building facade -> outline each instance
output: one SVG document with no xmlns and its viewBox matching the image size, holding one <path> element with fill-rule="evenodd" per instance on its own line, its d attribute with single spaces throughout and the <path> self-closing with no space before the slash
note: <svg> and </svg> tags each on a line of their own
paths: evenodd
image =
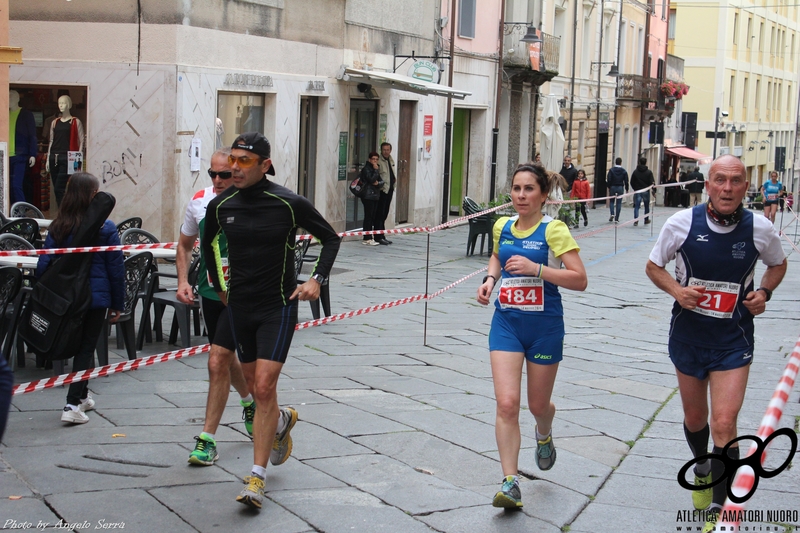
<svg viewBox="0 0 800 533">
<path fill-rule="evenodd" d="M 701 5 L 683 0 L 673 0 L 671 4 L 671 47 L 675 54 L 685 58 L 685 81 L 694 89 L 684 98 L 683 111 L 697 113 L 697 149 L 703 153 L 714 155 L 714 131 L 723 132 L 724 138 L 717 138 L 716 154 L 731 153 L 740 158 L 745 165 L 751 188 L 760 187 L 772 169 L 778 169 L 787 188 L 797 191 L 797 180 L 790 172 L 794 158 L 796 139 L 799 64 L 797 56 L 800 37 L 798 30 L 799 7 L 790 3 L 743 2 L 735 3 L 725 0 Z"/>
<path fill-rule="evenodd" d="M 167 242 L 176 239 L 186 203 L 194 191 L 208 185 L 206 167 L 215 148 L 229 146 L 238 132 L 261 131 L 271 140 L 277 182 L 308 197 L 338 231 L 361 227 L 361 204 L 348 192 L 347 184 L 384 140 L 393 144 L 398 180 L 387 227 L 403 224 L 424 225 L 436 222 L 441 214 L 444 127 L 448 96 L 470 110 L 469 187 L 485 191 L 487 144 L 484 122 L 492 110 L 495 79 L 489 60 L 456 58 L 454 80 L 433 80 L 448 69 L 442 36 L 444 3 L 437 0 L 358 0 L 337 1 L 267 0 L 206 0 L 188 3 L 144 0 L 139 4 L 114 0 L 88 0 L 73 3 L 42 0 L 10 0 L 10 43 L 23 48 L 24 64 L 11 67 L 10 84 L 36 116 L 42 150 L 46 152 L 48 119 L 55 117 L 57 97 L 67 93 L 73 101 L 72 114 L 82 120 L 86 129 L 86 169 L 101 178 L 103 188 L 118 198 L 114 219 L 142 216 L 145 227 Z M 484 36 L 477 49 L 498 48 L 496 33 Z M 481 34 L 481 24 L 473 16 L 472 31 Z"/>
</svg>

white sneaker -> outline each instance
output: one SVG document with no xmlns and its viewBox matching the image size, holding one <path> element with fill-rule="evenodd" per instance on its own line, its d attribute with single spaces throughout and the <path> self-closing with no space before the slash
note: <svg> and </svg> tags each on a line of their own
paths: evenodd
<svg viewBox="0 0 800 533">
<path fill-rule="evenodd" d="M 375 246 L 380 245 L 379 241 L 371 240 L 369 241 L 365 241 L 371 246 Z"/>
<path fill-rule="evenodd" d="M 362 240 L 362 244 L 365 245 L 369 245 L 374 241 L 368 240 Z"/>
<path fill-rule="evenodd" d="M 81 400 L 80 405 L 78 406 L 81 411 L 85 412 L 93 410 L 95 407 L 95 402 L 90 393 L 86 399 Z"/>
<path fill-rule="evenodd" d="M 61 421 L 76 424 L 83 424 L 89 422 L 89 417 L 80 409 L 74 410 L 67 404 L 62 412 Z"/>
</svg>

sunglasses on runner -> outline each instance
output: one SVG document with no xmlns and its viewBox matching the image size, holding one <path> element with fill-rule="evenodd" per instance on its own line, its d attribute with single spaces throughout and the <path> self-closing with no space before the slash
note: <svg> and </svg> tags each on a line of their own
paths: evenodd
<svg viewBox="0 0 800 533">
<path fill-rule="evenodd" d="M 264 159 L 260 158 L 254 158 L 247 156 L 238 156 L 228 155 L 228 161 L 231 166 L 237 162 L 239 167 L 244 169 L 252 167 L 259 163 Z"/>
<path fill-rule="evenodd" d="M 219 172 L 209 169 L 208 172 L 209 176 L 214 180 L 217 176 L 218 177 L 223 180 L 231 179 L 232 175 L 232 171 L 219 171 Z"/>
</svg>

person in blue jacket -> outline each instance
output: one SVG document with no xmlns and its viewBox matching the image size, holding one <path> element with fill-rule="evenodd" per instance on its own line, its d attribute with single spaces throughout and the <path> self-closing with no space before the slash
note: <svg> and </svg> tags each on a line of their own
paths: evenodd
<svg viewBox="0 0 800 533">
<path fill-rule="evenodd" d="M 118 320 L 124 307 L 125 275 L 123 256 L 121 251 L 95 253 L 92 259 L 90 277 L 92 304 L 84 319 L 82 342 L 74 347 L 73 372 L 89 369 L 93 367 L 95 348 L 108 311 L 109 322 L 113 324 Z M 70 178 L 57 216 L 51 224 L 44 246 L 48 248 L 68 247 L 99 187 L 99 179 L 88 173 L 75 173 Z M 81 381 L 70 385 L 61 418 L 63 422 L 82 424 L 90 421 L 85 412 L 94 409 L 95 403 L 88 393 L 88 381 Z M 110 220 L 106 220 L 94 245 L 99 246 L 119 245 L 120 241 L 115 224 Z M 51 262 L 54 256 L 44 255 L 39 258 L 36 275 L 40 278 Z"/>
</svg>

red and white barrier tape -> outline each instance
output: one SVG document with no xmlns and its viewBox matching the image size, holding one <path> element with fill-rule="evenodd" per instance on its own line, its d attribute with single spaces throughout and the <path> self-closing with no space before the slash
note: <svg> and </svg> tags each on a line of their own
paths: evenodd
<svg viewBox="0 0 800 533">
<path fill-rule="evenodd" d="M 158 354 L 142 358 L 82 371 L 67 374 L 17 385 L 12 390 L 12 395 L 18 395 L 91 379 L 136 369 L 142 367 L 190 356 L 209 351 L 211 345 L 205 344 L 180 350 Z"/>
<path fill-rule="evenodd" d="M 96 378 L 136 369 L 140 367 L 182 358 L 210 351 L 210 345 L 206 344 L 180 350 L 158 354 L 142 358 L 83 371 L 75 372 L 58 376 L 17 385 L 12 390 L 12 395 L 19 395 Z M 485 271 L 488 267 L 482 269 L 472 273 L 430 295 L 420 294 L 360 309 L 297 324 L 296 330 L 305 329 L 397 306 L 422 300 L 430 300 L 481 272 Z"/>
<path fill-rule="evenodd" d="M 776 388 L 759 428 L 757 435 L 763 442 L 776 430 L 800 369 L 800 339 L 798 339 L 790 359 Z M 754 470 L 749 466 L 743 466 L 738 469 L 731 489 L 738 498 L 742 498 L 750 492 L 755 483 Z M 728 531 L 739 531 L 739 527 L 735 529 L 730 526 L 739 526 L 740 520 L 723 521 L 722 518 L 739 516 L 738 511 L 744 510 L 744 503 L 738 504 L 726 500 L 717 527 L 717 531 L 725 531 L 724 527 L 729 527 Z M 754 441 L 747 455 L 749 456 L 756 452 L 759 444 Z M 762 453 L 760 460 L 762 466 L 766 459 L 766 448 Z"/>
<path fill-rule="evenodd" d="M 176 241 L 166 243 L 157 243 L 126 245 L 62 248 L 27 250 L 0 250 L 0 257 L 7 256 L 37 256 L 41 255 L 115 251 L 163 249 L 176 249 L 178 245 Z M 418 227 L 383 230 L 361 231 L 350 231 L 338 233 L 339 237 L 390 234 L 431 233 L 458 226 L 472 219 L 503 209 L 510 208 L 511 202 L 484 210 L 480 212 L 457 218 L 433 227 Z M 598 198 L 555 201 L 549 200 L 546 204 L 569 204 L 618 198 L 616 195 Z M 313 239 L 313 235 L 307 234 L 297 235 L 297 241 Z M 650 186 L 646 189 L 627 193 L 618 197 L 624 198 L 654 187 Z M 655 186 L 660 187 L 673 186 L 677 184 Z"/>
<path fill-rule="evenodd" d="M 144 250 L 143 251 L 154 249 L 174 249 L 178 246 L 176 242 L 170 243 L 157 243 L 145 244 L 123 245 L 65 248 L 42 249 L 26 250 L 0 250 L 0 256 L 34 256 L 56 254 L 63 254 L 110 251 Z"/>
</svg>

